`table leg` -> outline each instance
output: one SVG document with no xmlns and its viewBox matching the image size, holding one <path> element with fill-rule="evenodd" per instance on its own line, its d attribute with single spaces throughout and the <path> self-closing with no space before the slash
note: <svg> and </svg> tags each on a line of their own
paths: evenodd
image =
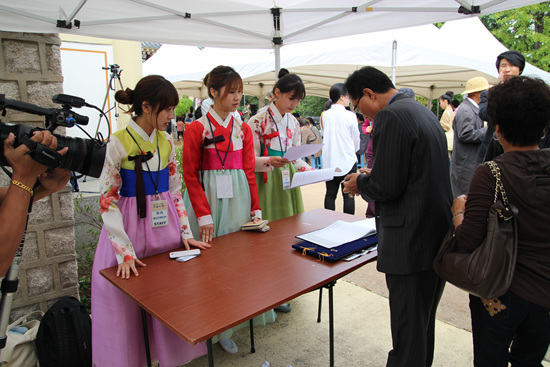
<svg viewBox="0 0 550 367">
<path fill-rule="evenodd" d="M 250 325 L 250 329 L 251 347 L 251 353 L 255 353 L 254 333 L 253 320 L 254 319 L 250 319 L 249 323 Z"/>
<path fill-rule="evenodd" d="M 210 338 L 206 340 L 208 355 L 208 363 L 209 367 L 214 367 L 213 351 L 212 344 L 212 339 Z"/>
<path fill-rule="evenodd" d="M 152 366 L 149 341 L 148 333 L 147 320 L 146 316 L 147 316 L 146 312 L 143 308 L 139 308 L 141 309 L 142 321 L 143 330 L 144 334 L 145 348 L 146 352 L 147 364 L 148 367 L 152 367 Z"/>
<path fill-rule="evenodd" d="M 318 315 L 317 322 L 319 323 L 321 322 L 321 318 L 322 302 L 322 293 L 323 287 L 320 287 L 319 290 L 319 294 L 318 311 Z"/>
<path fill-rule="evenodd" d="M 335 281 L 327 284 L 327 287 L 329 291 L 329 333 L 330 355 L 330 367 L 334 367 L 334 327 L 333 292 L 333 288 L 336 282 Z"/>
</svg>

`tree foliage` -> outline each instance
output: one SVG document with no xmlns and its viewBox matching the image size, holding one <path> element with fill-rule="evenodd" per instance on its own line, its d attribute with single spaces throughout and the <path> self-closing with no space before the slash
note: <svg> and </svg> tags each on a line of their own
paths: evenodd
<svg viewBox="0 0 550 367">
<path fill-rule="evenodd" d="M 550 1 L 541 3 L 503 12 L 493 14 L 481 17 L 482 21 L 491 32 L 503 45 L 509 49 L 518 51 L 523 53 L 528 62 L 546 71 L 550 70 L 550 25 Z"/>
<path fill-rule="evenodd" d="M 303 117 L 307 117 L 320 116 L 321 112 L 325 109 L 325 105 L 327 98 L 320 97 L 316 96 L 306 96 L 300 103 L 294 111 L 299 113 Z"/>
<path fill-rule="evenodd" d="M 175 116 L 184 116 L 185 114 L 193 104 L 193 101 L 186 96 L 182 96 L 182 97 L 175 109 Z"/>
</svg>

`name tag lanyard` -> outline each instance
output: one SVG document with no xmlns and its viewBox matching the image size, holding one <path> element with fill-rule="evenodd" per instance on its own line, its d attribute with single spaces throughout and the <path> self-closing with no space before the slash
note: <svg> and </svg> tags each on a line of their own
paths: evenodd
<svg viewBox="0 0 550 367">
<path fill-rule="evenodd" d="M 146 160 L 145 163 L 152 182 L 155 189 L 156 197 L 157 201 L 159 198 L 159 191 L 158 193 L 159 181 L 160 174 L 161 173 L 157 174 L 157 179 L 155 184 L 149 165 L 148 167 L 148 164 Z M 157 143 L 158 163 L 158 167 L 160 171 L 161 163 L 161 157 L 159 143 L 158 139 L 158 135 L 156 133 Z M 126 129 L 129 134 L 140 150 L 140 151 L 142 155 L 144 151 L 141 148 L 139 144 L 128 129 L 126 126 Z"/>
<path fill-rule="evenodd" d="M 213 140 L 214 140 L 214 144 L 216 152 L 222 165 L 222 173 L 225 174 L 225 164 L 231 144 L 233 127 L 234 125 L 233 116 L 231 116 L 231 127 L 228 144 L 224 159 L 222 161 L 222 158 L 219 151 L 218 151 L 216 142 L 215 138 L 212 123 L 210 114 L 206 117 L 208 118 L 209 125 Z"/>
<path fill-rule="evenodd" d="M 287 190 L 291 188 L 291 180 L 290 173 L 289 169 L 282 169 L 281 172 L 283 190 Z M 285 143 L 284 150 L 280 134 L 280 132 L 277 124 L 270 108 L 268 108 L 268 111 L 271 119 L 274 124 L 278 134 L 277 135 L 283 155 L 285 154 L 287 149 L 287 145 Z M 288 140 L 287 132 L 289 128 L 289 124 L 287 116 L 287 121 L 285 135 Z"/>
<path fill-rule="evenodd" d="M 283 152 L 283 156 L 286 152 L 287 148 L 286 144 L 283 151 L 283 145 L 280 136 L 280 132 L 278 128 L 278 126 L 275 120 L 271 110 L 272 109 L 268 108 L 268 111 L 271 119 L 275 126 L 276 131 L 279 133 L 278 138 L 280 145 L 281 151 Z M 288 130 L 289 125 L 288 121 L 288 117 L 287 120 L 287 124 L 286 129 Z M 285 132 L 285 137 L 286 135 L 286 130 Z"/>
</svg>

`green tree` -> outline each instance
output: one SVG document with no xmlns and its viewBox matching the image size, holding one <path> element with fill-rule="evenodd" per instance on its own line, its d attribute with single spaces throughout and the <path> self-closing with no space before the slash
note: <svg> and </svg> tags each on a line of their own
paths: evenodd
<svg viewBox="0 0 550 367">
<path fill-rule="evenodd" d="M 193 104 L 193 101 L 186 96 L 182 96 L 182 97 L 177 106 L 175 112 L 176 116 L 184 116 L 185 114 Z"/>
<path fill-rule="evenodd" d="M 313 96 L 306 96 L 300 103 L 294 112 L 298 112 L 302 117 L 315 116 L 320 116 L 321 112 L 325 109 L 325 104 L 328 99 L 323 97 Z"/>
<path fill-rule="evenodd" d="M 506 47 L 512 50 L 516 50 L 523 53 L 528 62 L 546 71 L 550 71 L 550 50 L 548 46 L 550 45 L 550 0 L 542 3 L 480 17 L 482 21 L 495 37 Z"/>
</svg>

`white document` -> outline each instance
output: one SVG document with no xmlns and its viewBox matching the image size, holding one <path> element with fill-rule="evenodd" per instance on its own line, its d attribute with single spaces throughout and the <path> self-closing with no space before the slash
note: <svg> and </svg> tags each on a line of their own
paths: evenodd
<svg viewBox="0 0 550 367">
<path fill-rule="evenodd" d="M 299 187 L 310 184 L 332 180 L 337 172 L 341 172 L 341 169 L 337 168 L 323 169 L 313 170 L 301 172 L 296 172 L 293 177 L 292 180 L 291 188 Z M 344 180 L 344 176 L 342 176 L 342 180 Z"/>
<path fill-rule="evenodd" d="M 293 161 L 304 157 L 313 155 L 319 151 L 322 148 L 323 144 L 304 144 L 306 145 L 294 146 L 290 147 L 286 152 L 283 157 L 284 158 L 290 161 Z"/>
<path fill-rule="evenodd" d="M 372 234 L 376 234 L 376 226 L 374 218 L 369 218 L 367 219 L 355 222 L 347 222 L 339 220 L 324 228 L 319 230 L 296 236 L 297 238 L 328 248 L 333 248 L 356 240 Z"/>
</svg>

